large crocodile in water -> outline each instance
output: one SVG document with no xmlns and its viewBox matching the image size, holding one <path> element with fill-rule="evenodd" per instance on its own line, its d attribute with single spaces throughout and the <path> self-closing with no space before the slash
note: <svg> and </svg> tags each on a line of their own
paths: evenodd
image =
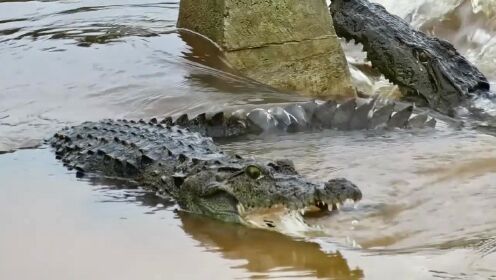
<svg viewBox="0 0 496 280">
<path fill-rule="evenodd" d="M 313 182 L 300 175 L 289 160 L 279 160 L 269 161 L 246 158 L 225 153 L 213 143 L 212 139 L 183 127 L 163 125 L 152 121 L 146 124 L 123 120 L 117 121 L 108 120 L 99 122 L 87 122 L 80 125 L 62 130 L 53 136 L 49 142 L 56 150 L 56 156 L 63 161 L 66 166 L 77 171 L 78 176 L 84 175 L 121 178 L 151 189 L 159 193 L 174 198 L 182 209 L 192 212 L 231 222 L 235 222 L 267 228 L 278 228 L 280 220 L 259 219 L 267 212 L 279 211 L 281 214 L 298 215 L 306 211 L 330 211 L 338 209 L 341 204 L 348 200 L 357 201 L 361 199 L 362 194 L 358 187 L 346 179 L 334 179 L 324 182 Z M 287 215 L 276 215 L 282 219 Z"/>
<path fill-rule="evenodd" d="M 208 116 L 204 113 L 191 119 L 186 115 L 182 115 L 174 120 L 169 116 L 160 121 L 153 117 L 149 122 L 129 120 L 106 120 L 98 122 L 86 122 L 80 125 L 63 129 L 48 141 L 56 151 L 56 157 L 62 160 L 67 167 L 76 171 L 77 176 L 114 177 L 132 182 L 173 198 L 184 210 L 228 221 L 268 228 L 278 228 L 288 215 L 298 218 L 307 211 L 334 211 L 347 200 L 357 201 L 363 197 L 358 187 L 346 179 L 333 179 L 326 182 L 314 183 L 299 175 L 290 160 L 264 161 L 226 154 L 215 145 L 211 137 L 231 137 L 268 132 L 288 132 L 321 129 L 339 129 L 422 128 L 435 126 L 436 120 L 422 113 L 414 115 L 412 106 L 389 102 L 382 103 L 375 99 L 352 99 L 340 104 L 331 101 L 295 103 L 288 105 L 235 111 L 228 115 L 222 112 Z"/>
<path fill-rule="evenodd" d="M 413 100 L 419 104 L 427 105 L 438 112 L 452 116 L 457 115 L 458 108 L 464 108 L 471 112 L 480 113 L 473 103 L 474 99 L 482 97 L 487 99 L 491 96 L 489 83 L 484 75 L 455 49 L 449 42 L 436 38 L 430 37 L 420 31 L 415 30 L 404 20 L 387 12 L 385 8 L 378 4 L 371 3 L 366 0 L 332 0 L 330 7 L 337 35 L 346 39 L 362 44 L 372 65 L 393 83 L 399 86 L 408 100 Z"/>
</svg>

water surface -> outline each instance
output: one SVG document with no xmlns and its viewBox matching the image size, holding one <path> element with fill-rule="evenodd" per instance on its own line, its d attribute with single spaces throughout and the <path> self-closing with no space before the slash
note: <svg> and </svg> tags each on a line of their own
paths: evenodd
<svg viewBox="0 0 496 280">
<path fill-rule="evenodd" d="M 298 238 L 277 233 L 223 223 L 177 211 L 174 202 L 161 199 L 141 189 L 116 182 L 79 180 L 55 160 L 51 151 L 43 146 L 0 155 L 0 279 L 223 279 L 246 278 L 417 279 L 496 279 L 496 187 L 496 138 L 476 131 L 457 129 L 441 124 L 434 131 L 346 132 L 330 131 L 282 136 L 258 137 L 222 144 L 224 148 L 244 155 L 268 158 L 291 158 L 304 175 L 321 180 L 333 177 L 346 177 L 361 187 L 365 197 L 357 208 L 346 207 L 337 215 L 308 219 L 308 223 L 321 231 Z M 179 1 L 164 2 L 147 0 L 119 1 L 0 1 L 0 152 L 38 146 L 42 139 L 64 126 L 109 117 L 143 118 L 188 112 L 212 111 L 233 105 L 287 102 L 305 98 L 278 92 L 238 75 L 224 63 L 216 48 L 196 35 L 175 29 Z M 387 8 L 405 18 L 418 28 L 451 41 L 494 82 L 496 78 L 494 38 L 496 24 L 491 1 L 384 1 Z M 353 67 L 354 79 L 369 92 L 395 89 L 380 77 L 368 76 Z M 360 65 L 363 57 L 359 47 L 347 48 L 348 58 Z"/>
</svg>

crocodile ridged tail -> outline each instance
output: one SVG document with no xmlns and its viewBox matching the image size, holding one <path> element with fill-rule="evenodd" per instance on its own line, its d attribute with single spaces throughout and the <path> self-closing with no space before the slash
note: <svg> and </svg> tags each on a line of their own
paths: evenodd
<svg viewBox="0 0 496 280">
<path fill-rule="evenodd" d="M 172 117 L 167 117 L 160 122 L 166 125 L 176 125 L 189 128 L 206 136 L 217 138 L 233 137 L 249 134 L 272 133 L 289 133 L 305 131 L 316 131 L 326 129 L 346 130 L 389 129 L 397 128 L 406 129 L 434 128 L 436 124 L 436 120 L 424 113 L 415 115 L 413 106 L 407 106 L 393 102 L 380 102 L 375 98 L 373 99 L 352 99 L 340 104 L 334 101 L 320 102 L 313 101 L 266 108 L 240 109 L 233 112 L 220 112 L 212 114 L 203 113 L 191 118 L 185 113 L 174 120 Z"/>
</svg>

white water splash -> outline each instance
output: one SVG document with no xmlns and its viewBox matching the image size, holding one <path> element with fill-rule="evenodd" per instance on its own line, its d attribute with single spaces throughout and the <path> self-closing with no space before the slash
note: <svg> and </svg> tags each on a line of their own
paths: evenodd
<svg viewBox="0 0 496 280">
<path fill-rule="evenodd" d="M 496 1 L 492 0 L 472 0 L 472 4 L 473 10 L 476 13 L 482 12 L 483 13 L 488 17 L 492 17 L 496 15 Z"/>
</svg>

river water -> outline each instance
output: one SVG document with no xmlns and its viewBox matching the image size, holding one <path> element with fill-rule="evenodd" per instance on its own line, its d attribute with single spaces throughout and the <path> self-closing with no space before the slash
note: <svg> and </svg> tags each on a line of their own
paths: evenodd
<svg viewBox="0 0 496 280">
<path fill-rule="evenodd" d="M 479 132 L 440 125 L 433 131 L 345 132 L 330 131 L 274 137 L 254 138 L 223 144 L 224 148 L 246 155 L 270 158 L 290 157 L 302 173 L 313 178 L 346 177 L 361 187 L 365 198 L 356 208 L 346 207 L 337 215 L 307 219 L 308 223 L 320 229 L 319 233 L 296 237 L 224 223 L 179 212 L 172 201 L 163 200 L 138 188 L 129 188 L 114 182 L 94 182 L 78 179 L 53 158 L 52 152 L 38 143 L 62 126 L 104 118 L 142 118 L 187 112 L 212 111 L 234 105 L 286 102 L 305 98 L 278 92 L 237 75 L 222 62 L 216 49 L 198 36 L 175 30 L 179 1 L 164 2 L 148 0 L 66 0 L 60 1 L 0 1 L 0 151 L 18 150 L 0 156 L 0 279 L 222 279 L 245 278 L 416 279 L 496 279 L 496 138 Z M 495 83 L 496 79 L 496 4 L 488 0 L 429 0 L 417 1 L 381 0 L 386 7 L 426 32 L 450 40 Z M 364 91 L 395 91 L 383 79 L 366 75 L 352 66 L 353 79 Z M 350 46 L 347 51 L 348 59 L 360 65 L 363 54 Z"/>
</svg>

